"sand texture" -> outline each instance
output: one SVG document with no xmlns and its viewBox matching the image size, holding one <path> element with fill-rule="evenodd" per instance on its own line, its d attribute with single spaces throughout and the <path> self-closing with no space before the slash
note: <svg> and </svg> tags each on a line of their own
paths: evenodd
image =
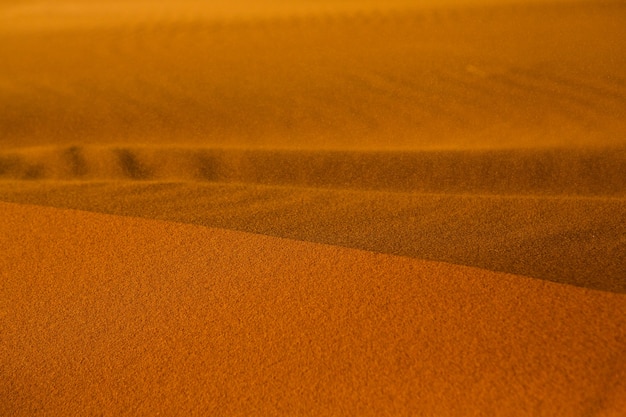
<svg viewBox="0 0 626 417">
<path fill-rule="evenodd" d="M 626 414 L 626 35 L 626 2 L 618 0 L 264 0 L 127 0 L 0 0 L 0 415 L 507 415 L 617 416 Z"/>
<path fill-rule="evenodd" d="M 3 342 L 0 352 L 3 358 L 2 415 L 82 415 L 86 414 L 199 415 L 416 415 L 622 415 L 626 402 L 626 296 L 460 266 L 416 260 L 337 247 L 181 224 L 39 207 L 0 204 L 0 212 L 10 225 L 2 227 L 2 258 Z"/>
</svg>

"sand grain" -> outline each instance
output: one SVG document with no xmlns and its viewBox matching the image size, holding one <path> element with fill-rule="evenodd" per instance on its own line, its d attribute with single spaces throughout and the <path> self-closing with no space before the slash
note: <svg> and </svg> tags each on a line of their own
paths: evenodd
<svg viewBox="0 0 626 417">
<path fill-rule="evenodd" d="M 470 415 L 487 412 L 512 415 L 582 416 L 592 409 L 596 415 L 620 415 L 624 402 L 626 298 L 622 295 L 594 291 L 476 269 L 202 227 L 38 207 L 2 204 L 2 322 L 3 415 L 131 414 L 310 415 Z"/>
</svg>

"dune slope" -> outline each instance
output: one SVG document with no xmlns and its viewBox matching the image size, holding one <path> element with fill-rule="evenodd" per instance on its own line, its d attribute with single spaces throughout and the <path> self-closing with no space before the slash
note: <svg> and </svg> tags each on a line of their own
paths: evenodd
<svg viewBox="0 0 626 417">
<path fill-rule="evenodd" d="M 469 415 L 484 414 L 550 416 L 620 415 L 626 405 L 626 297 L 506 274 L 329 246 L 165 222 L 2 203 L 0 243 L 4 249 L 0 255 L 2 317 L 0 321 L 3 340 L 0 346 L 2 413 L 8 415 L 128 414 L 313 415 Z"/>
<path fill-rule="evenodd" d="M 146 181 L 95 182 L 34 181 L 30 182 L 0 182 L 0 200 L 95 211 L 113 214 L 151 218 L 230 229 L 439 261 L 525 275 L 589 288 L 626 293 L 626 200 L 622 198 L 567 196 L 393 193 L 377 191 L 307 188 L 244 184 Z"/>
<path fill-rule="evenodd" d="M 47 3 L 42 1 L 0 2 L 0 186 L 2 200 L 163 219 L 273 235 L 474 266 L 611 291 L 626 292 L 626 206 L 626 44 L 622 40 L 626 23 L 624 1 L 527 1 L 451 0 L 442 2 L 374 1 L 342 2 L 329 0 L 252 2 L 142 1 L 80 1 Z"/>
<path fill-rule="evenodd" d="M 0 180 L 95 181 L 145 180 L 170 182 L 179 181 L 259 184 L 304 187 L 412 192 L 493 194 L 502 195 L 545 195 L 626 197 L 626 147 L 553 148 L 394 151 L 324 150 L 238 149 L 212 148 L 196 146 L 68 146 L 24 148 L 0 152 Z"/>
<path fill-rule="evenodd" d="M 213 1 L 187 0 L 0 0 L 0 415 L 418 415 L 621 416 L 626 407 L 626 45 L 626 2 L 619 0 L 389 0 Z"/>
</svg>

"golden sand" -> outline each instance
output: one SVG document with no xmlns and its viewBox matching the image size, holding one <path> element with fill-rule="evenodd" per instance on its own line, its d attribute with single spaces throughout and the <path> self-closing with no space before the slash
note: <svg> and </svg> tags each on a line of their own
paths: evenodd
<svg viewBox="0 0 626 417">
<path fill-rule="evenodd" d="M 621 415 L 626 405 L 626 296 L 482 270 L 323 245 L 173 223 L 21 205 L 1 204 L 2 226 L 2 318 L 3 402 L 0 409 L 3 415 L 158 415 L 440 415 Z"/>
<path fill-rule="evenodd" d="M 0 0 L 0 313 L 0 415 L 434 415 L 624 415 L 625 404 L 626 299 L 626 3 L 616 0 L 430 0 L 172 1 Z"/>
<path fill-rule="evenodd" d="M 337 0 L 334 12 L 323 11 L 333 2 L 302 1 L 313 11 L 279 19 L 271 6 L 260 18 L 211 18 L 211 7 L 204 13 L 187 11 L 187 2 L 161 2 L 170 6 L 162 13 L 145 2 L 72 2 L 56 1 L 40 11 L 23 12 L 22 20 L 31 19 L 32 30 L 14 30 L 11 2 L 0 3 L 5 29 L 0 31 L 0 55 L 3 63 L 0 74 L 2 142 L 6 147 L 80 145 L 195 145 L 222 148 L 360 149 L 399 150 L 579 146 L 624 146 L 626 107 L 626 43 L 622 42 L 626 11 L 623 1 L 488 2 L 472 1 L 473 5 L 441 6 L 434 1 L 424 2 L 421 7 L 395 10 L 393 1 L 374 7 L 371 0 L 350 13 Z M 44 17 L 58 23 L 57 14 L 82 21 L 87 27 L 35 30 L 37 19 Z M 89 10 L 99 4 L 130 9 L 108 18 Z M 248 7 L 249 2 L 223 2 L 225 8 Z"/>
</svg>

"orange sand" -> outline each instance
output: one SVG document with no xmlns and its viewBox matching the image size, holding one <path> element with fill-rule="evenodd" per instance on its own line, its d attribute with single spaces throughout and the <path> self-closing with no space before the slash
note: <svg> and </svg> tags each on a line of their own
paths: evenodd
<svg viewBox="0 0 626 417">
<path fill-rule="evenodd" d="M 54 0 L 0 0 L 0 243 L 0 415 L 178 415 L 182 414 L 253 415 L 625 415 L 626 169 L 626 2 L 619 0 L 264 0 Z"/>
<path fill-rule="evenodd" d="M 202 227 L 41 207 L 0 204 L 2 218 L 1 241 L 2 359 L 2 415 L 189 415 L 531 415 L 535 416 L 622 415 L 626 405 L 626 297 L 477 269 Z"/>
<path fill-rule="evenodd" d="M 622 41 L 626 24 L 626 7 L 623 1 L 535 0 L 427 0 L 409 8 L 407 0 L 373 1 L 299 0 L 308 10 L 303 15 L 285 1 L 274 1 L 250 18 L 245 16 L 252 0 L 217 0 L 213 2 L 160 0 L 161 7 L 142 0 L 117 1 L 99 0 L 20 1 L 21 7 L 7 0 L 0 2 L 0 123 L 3 148 L 98 145 L 131 146 L 182 145 L 221 148 L 388 150 L 563 147 L 623 147 L 626 130 L 626 43 Z M 233 10 L 226 18 L 213 8 Z M 112 15 L 100 10 L 118 8 Z"/>
</svg>

